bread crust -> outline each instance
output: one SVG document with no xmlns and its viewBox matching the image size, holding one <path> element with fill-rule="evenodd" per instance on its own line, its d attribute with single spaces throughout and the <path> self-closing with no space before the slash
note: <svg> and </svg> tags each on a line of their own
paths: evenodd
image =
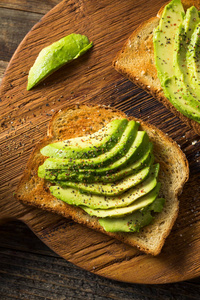
<svg viewBox="0 0 200 300">
<path fill-rule="evenodd" d="M 153 126 L 133 117 L 128 117 L 122 112 L 113 108 L 104 106 L 80 105 L 76 105 L 67 107 L 55 113 L 52 118 L 49 124 L 47 136 L 37 144 L 28 161 L 26 168 L 17 188 L 15 195 L 16 199 L 26 204 L 38 207 L 48 211 L 62 215 L 64 217 L 72 219 L 76 222 L 87 226 L 93 229 L 104 233 L 130 245 L 135 246 L 146 253 L 154 255 L 159 254 L 167 236 L 168 236 L 177 217 L 179 206 L 178 196 L 182 191 L 184 184 L 188 179 L 189 175 L 189 171 L 188 162 L 184 154 L 176 143 L 162 132 Z M 159 181 L 166 184 L 161 189 L 161 196 L 166 197 L 166 203 L 165 208 L 155 220 L 153 224 L 146 227 L 139 233 L 111 233 L 105 232 L 99 223 L 97 217 L 91 217 L 78 207 L 69 205 L 51 195 L 49 191 L 49 183 L 37 176 L 38 167 L 43 163 L 45 159 L 40 153 L 40 149 L 49 143 L 56 142 L 56 141 L 89 134 L 98 130 L 113 119 L 125 117 L 130 120 L 133 119 L 139 122 L 141 130 L 146 130 L 150 139 L 154 145 L 154 150 L 155 160 L 161 164 L 161 170 L 159 176 Z"/>
<path fill-rule="evenodd" d="M 133 32 L 125 43 L 122 48 L 117 54 L 113 61 L 113 65 L 117 71 L 128 79 L 151 95 L 160 102 L 176 116 L 180 119 L 191 128 L 200 136 L 200 124 L 197 122 L 188 118 L 178 111 L 165 96 L 158 78 L 154 58 L 153 31 L 158 25 L 163 10 L 166 4 L 161 7 L 156 16 L 144 22 Z M 198 9 L 200 9 L 200 1 L 188 0 L 181 0 L 185 10 L 193 5 Z"/>
</svg>

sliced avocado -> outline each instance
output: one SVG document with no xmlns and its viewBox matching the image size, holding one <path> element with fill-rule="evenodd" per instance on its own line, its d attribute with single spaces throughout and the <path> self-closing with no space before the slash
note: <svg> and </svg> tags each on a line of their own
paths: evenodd
<svg viewBox="0 0 200 300">
<path fill-rule="evenodd" d="M 93 209 L 88 207 L 82 206 L 81 207 L 84 211 L 88 213 L 89 215 L 94 216 L 101 218 L 105 218 L 110 217 L 114 218 L 124 216 L 133 212 L 141 209 L 149 205 L 157 198 L 159 191 L 160 187 L 160 183 L 157 183 L 153 190 L 150 191 L 129 205 L 125 207 L 117 207 L 109 209 Z"/>
<path fill-rule="evenodd" d="M 189 49 L 191 38 L 192 35 L 197 25 L 200 21 L 198 10 L 193 6 L 187 10 L 183 21 L 179 26 L 177 32 L 175 36 L 174 49 L 173 59 L 174 69 L 174 75 L 181 80 L 184 85 L 188 88 L 190 87 L 190 82 L 188 69 L 188 65 L 186 59 L 187 54 Z"/>
<path fill-rule="evenodd" d="M 189 50 L 189 47 L 192 34 L 194 31 L 197 24 L 199 23 L 200 19 L 198 14 L 198 10 L 193 6 L 187 10 L 185 17 L 183 21 L 179 27 L 175 36 L 175 44 L 173 60 L 174 66 L 174 73 L 176 80 L 176 82 L 179 92 L 187 105 L 191 105 L 192 108 L 196 108 L 199 104 L 197 90 L 192 89 L 190 82 L 190 67 L 187 63 L 186 56 Z M 200 114 L 200 109 L 199 112 Z"/>
<path fill-rule="evenodd" d="M 165 203 L 165 199 L 163 198 L 156 198 L 149 206 L 143 209 L 142 210 L 143 213 L 146 209 L 148 209 L 154 212 L 161 212 Z"/>
<path fill-rule="evenodd" d="M 108 151 L 114 147 L 121 137 L 124 130 L 127 125 L 128 121 L 127 119 L 115 119 L 110 122 L 105 126 L 98 131 L 92 134 L 75 138 L 70 139 L 50 144 L 42 148 L 41 151 L 42 155 L 51 157 L 62 158 L 88 158 L 96 156 L 101 154 L 106 151 Z M 139 125 L 138 123 L 137 123 L 135 123 L 135 134 Z"/>
<path fill-rule="evenodd" d="M 110 232 L 139 232 L 139 230 L 143 227 L 148 225 L 152 222 L 153 218 L 150 211 L 148 210 L 144 215 L 139 209 L 138 211 L 134 211 L 134 212 L 123 217 L 113 218 L 108 217 L 106 218 L 100 218 L 99 221 L 100 225 L 104 228 L 105 231 Z"/>
<path fill-rule="evenodd" d="M 152 222 L 153 218 L 151 211 L 157 212 L 161 212 L 163 208 L 165 202 L 163 198 L 156 198 L 153 202 L 153 203 L 146 207 L 145 211 L 141 209 L 125 216 L 124 217 L 114 218 L 106 217 L 108 218 L 100 218 L 99 221 L 100 225 L 103 226 L 104 230 L 108 232 L 139 232 L 139 231 L 142 227 L 146 226 Z"/>
<path fill-rule="evenodd" d="M 70 182 L 68 181 L 58 182 L 61 187 L 64 188 L 69 187 L 77 189 L 83 192 L 92 193 L 90 194 L 104 195 L 111 196 L 118 195 L 123 193 L 127 190 L 131 188 L 144 181 L 148 175 L 150 170 L 150 167 L 146 167 L 135 174 L 127 176 L 123 179 L 114 183 L 110 184 L 112 183 L 102 184 L 101 182 L 97 182 L 89 184 L 85 183 Z"/>
<path fill-rule="evenodd" d="M 118 143 L 109 151 L 102 154 L 94 158 L 84 159 L 70 159 L 72 158 L 66 159 L 48 158 L 44 163 L 44 168 L 47 169 L 77 169 L 84 168 L 82 169 L 95 168 L 99 168 L 103 166 L 109 165 L 110 163 L 115 161 L 119 159 L 125 155 L 131 146 L 133 141 L 134 139 L 135 141 L 135 134 L 137 130 L 137 126 L 135 121 L 129 121 Z"/>
<path fill-rule="evenodd" d="M 154 41 L 155 61 L 159 78 L 165 95 L 174 106 L 184 115 L 191 119 L 193 119 L 198 122 L 200 122 L 200 112 L 197 108 L 196 100 L 193 96 L 188 90 L 186 85 L 182 83 L 182 78 L 177 77 L 174 73 L 174 63 L 173 58 L 175 45 L 175 37 L 177 33 L 177 30 L 182 27 L 178 27 L 182 24 L 185 14 L 184 13 L 183 7 L 180 0 L 172 0 L 169 4 L 165 6 L 159 25 L 155 31 L 153 41 Z M 177 40 L 179 45 L 181 46 L 180 41 L 181 37 L 179 32 Z"/>
<path fill-rule="evenodd" d="M 79 172 L 74 171 L 65 169 L 66 170 L 46 170 L 43 165 L 40 166 L 38 170 L 38 176 L 41 178 L 45 178 L 46 180 L 55 181 L 65 181 L 88 182 L 88 183 L 95 182 L 103 182 L 105 183 L 114 182 L 120 179 L 132 174 L 136 174 L 139 170 L 152 164 L 153 164 L 154 158 L 152 151 L 153 146 L 151 142 L 144 148 L 144 152 L 143 154 L 141 150 L 141 158 L 139 155 L 137 160 L 129 165 L 129 164 L 120 170 L 118 172 L 118 170 L 114 173 L 106 173 L 103 175 L 98 175 L 97 173 L 91 172 L 87 172 L 87 171 L 83 173 L 81 169 Z"/>
<path fill-rule="evenodd" d="M 159 168 L 159 164 L 155 164 L 151 169 L 147 178 L 143 182 L 132 188 L 127 191 L 121 195 L 113 197 L 106 196 L 102 195 L 86 194 L 82 193 L 78 190 L 70 188 L 64 189 L 60 187 L 55 185 L 50 187 L 50 192 L 57 198 L 69 204 L 78 206 L 83 205 L 93 209 L 107 209 L 115 207 L 123 207 L 129 205 L 139 198 L 148 193 L 157 185 L 157 179 Z"/>
<path fill-rule="evenodd" d="M 103 182 L 114 182 L 117 180 L 119 180 L 124 177 L 132 174 L 136 174 L 140 169 L 150 166 L 152 163 L 153 165 L 154 157 L 152 151 L 153 147 L 152 144 L 149 144 L 146 149 L 146 152 L 136 161 L 124 168 L 114 173 L 109 174 L 102 176 L 94 176 L 95 182 L 97 178 Z"/>
<path fill-rule="evenodd" d="M 173 0 L 168 4 L 166 5 L 163 11 L 158 27 L 155 29 L 153 37 L 154 49 L 154 56 L 159 78 L 162 86 L 166 79 L 174 75 L 173 63 L 174 41 L 175 36 L 179 25 L 180 25 L 183 20 L 185 13 L 182 5 L 181 0 Z"/>
<path fill-rule="evenodd" d="M 148 135 L 147 135 L 145 131 L 138 131 L 136 137 L 133 141 L 126 153 L 110 164 L 108 166 L 104 167 L 99 164 L 99 168 L 93 168 L 88 167 L 87 170 L 79 168 L 79 173 L 81 174 L 86 172 L 92 174 L 94 173 L 98 176 L 107 174 L 112 173 L 117 170 L 119 170 L 126 166 L 128 163 L 132 163 L 140 158 L 140 157 L 143 153 L 145 148 L 148 147 L 149 141 Z M 124 143 L 123 151 L 126 151 L 126 146 Z M 46 169 L 52 169 L 47 167 L 45 166 Z M 107 154 L 105 152 L 104 158 Z M 121 143 L 120 147 L 123 145 Z M 97 158 L 101 158 L 100 156 Z M 129 143 L 131 140 L 130 138 Z"/>
<path fill-rule="evenodd" d="M 186 53 L 187 64 L 189 67 L 190 73 L 189 71 L 190 83 L 191 87 L 195 90 L 198 96 L 198 99 L 200 99 L 200 22 L 196 27 L 192 35 L 191 40 L 187 54 Z"/>
<path fill-rule="evenodd" d="M 123 157 L 111 164 L 104 168 L 90 169 L 80 169 L 76 172 L 65 169 L 64 172 L 61 171 L 57 173 L 57 180 L 66 180 L 82 182 L 93 182 L 97 181 L 106 182 L 113 182 L 120 179 L 124 176 L 127 176 L 134 173 L 134 169 L 137 170 L 142 166 L 147 163 L 150 159 L 145 154 L 149 154 L 152 150 L 152 145 L 149 141 L 148 135 L 143 131 L 138 131 L 136 137 L 128 151 Z M 55 173 L 46 170 L 46 173 L 43 165 L 40 169 L 40 177 L 48 179 Z"/>
<path fill-rule="evenodd" d="M 149 143 L 149 138 L 146 132 L 144 131 L 138 131 L 136 137 L 133 142 L 127 153 L 122 157 L 118 160 L 112 163 L 104 168 L 99 168 L 96 170 L 88 169 L 88 172 L 94 172 L 98 175 L 109 174 L 107 173 L 112 173 L 117 170 L 119 170 L 131 163 L 131 164 L 136 161 L 141 157 L 145 150 L 148 146 L 150 142 Z M 81 169 L 80 172 L 82 172 Z"/>
<path fill-rule="evenodd" d="M 174 76 L 172 77 L 167 79 L 164 84 L 165 84 L 165 94 L 166 96 L 175 107 L 184 115 L 191 119 L 193 119 L 198 122 L 200 122 L 200 111 L 196 105 L 195 105 L 193 101 L 191 104 L 190 99 L 191 99 L 189 96 L 187 100 L 185 100 L 179 92 L 180 91 L 180 87 L 178 85 L 178 79 Z M 182 92 L 183 93 L 187 94 L 187 92 L 183 87 Z"/>
<path fill-rule="evenodd" d="M 83 54 L 92 47 L 93 43 L 90 43 L 87 37 L 83 35 L 73 33 L 42 49 L 39 54 L 34 64 L 29 71 L 28 80 L 27 90 L 29 90 L 38 84 L 48 76 L 61 67 L 65 64 L 77 58 Z"/>
</svg>

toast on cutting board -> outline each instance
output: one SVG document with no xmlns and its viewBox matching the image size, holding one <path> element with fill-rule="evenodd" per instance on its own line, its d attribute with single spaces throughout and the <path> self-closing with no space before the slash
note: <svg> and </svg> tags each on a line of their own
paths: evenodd
<svg viewBox="0 0 200 300">
<path fill-rule="evenodd" d="M 133 117 L 128 117 L 122 112 L 112 108 L 103 106 L 78 105 L 76 106 L 67 107 L 55 113 L 49 124 L 47 136 L 37 144 L 29 159 L 27 166 L 16 190 L 15 197 L 25 204 L 38 207 L 51 212 L 59 214 L 64 217 L 69 218 L 92 229 L 99 231 L 130 245 L 138 247 L 143 252 L 154 255 L 159 254 L 167 236 L 168 236 L 177 217 L 179 208 L 179 202 L 178 197 L 181 193 L 185 182 L 189 179 L 189 169 L 187 159 L 176 143 L 162 132 L 155 127 Z M 41 154 L 40 150 L 45 146 L 51 143 L 70 139 L 76 137 L 81 137 L 96 132 L 111 121 L 115 119 L 125 119 L 138 121 L 140 125 L 139 129 L 146 131 L 150 140 L 153 144 L 153 154 L 156 162 L 160 163 L 160 169 L 158 179 L 161 185 L 159 196 L 165 198 L 165 204 L 162 212 L 158 213 L 151 224 L 142 228 L 139 232 L 130 233 L 106 232 L 99 223 L 97 217 L 88 215 L 84 210 L 77 206 L 67 204 L 63 201 L 59 200 L 50 193 L 49 188 L 51 184 L 47 180 L 38 177 L 38 169 L 45 161 L 46 157 Z"/>
<path fill-rule="evenodd" d="M 165 95 L 159 79 L 157 70 L 155 62 L 153 37 L 154 31 L 158 26 L 164 9 L 168 1 L 159 11 L 157 15 L 141 24 L 130 36 L 123 46 L 121 50 L 117 54 L 113 61 L 113 65 L 117 71 L 127 78 L 135 84 L 153 96 L 156 100 L 160 101 L 163 105 L 190 127 L 198 134 L 200 135 L 200 122 L 195 121 L 183 114 L 178 110 L 175 107 L 168 99 Z M 200 11 L 200 1 L 188 0 L 181 0 L 182 4 L 185 11 L 192 6 L 195 6 Z"/>
</svg>

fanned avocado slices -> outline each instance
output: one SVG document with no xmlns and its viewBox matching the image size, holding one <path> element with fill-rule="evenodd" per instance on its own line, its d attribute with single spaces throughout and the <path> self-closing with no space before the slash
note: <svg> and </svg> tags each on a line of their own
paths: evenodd
<svg viewBox="0 0 200 300">
<path fill-rule="evenodd" d="M 185 100 L 182 96 L 183 95 L 179 95 L 178 90 L 179 92 L 180 88 L 178 85 L 177 79 L 175 76 L 171 76 L 173 77 L 167 79 L 165 82 L 165 93 L 167 98 L 170 99 L 171 103 L 184 115 L 191 119 L 193 119 L 198 122 L 200 122 L 200 111 L 197 106 L 198 105 L 191 104 L 188 97 L 188 101 Z M 182 90 L 184 91 L 182 92 L 187 94 L 186 90 Z"/>
<path fill-rule="evenodd" d="M 84 136 L 74 138 L 49 144 L 41 149 L 41 154 L 48 157 L 61 158 L 71 158 L 75 159 L 80 158 L 88 158 L 95 157 L 113 148 L 119 140 L 124 130 L 127 125 L 128 121 L 127 119 L 114 119 L 105 126 L 98 131 L 92 134 Z M 139 124 L 135 122 L 135 135 Z"/>
<path fill-rule="evenodd" d="M 108 183 L 117 181 L 131 174 L 135 174 L 141 169 L 148 166 L 153 163 L 154 157 L 152 153 L 152 147 L 153 149 L 152 143 L 149 143 L 144 149 L 141 153 L 141 155 L 138 155 L 138 159 L 134 162 L 126 165 L 124 167 L 119 165 L 119 168 L 115 172 L 109 171 L 102 173 L 102 175 L 96 172 L 96 173 L 81 169 L 79 171 L 66 169 L 58 170 L 46 170 L 44 166 L 45 165 L 41 165 L 38 170 L 38 176 L 47 180 L 53 181 L 68 181 L 89 183 L 94 182 L 101 182 Z"/>
<path fill-rule="evenodd" d="M 93 168 L 99 168 L 103 166 L 106 166 L 115 161 L 119 159 L 125 155 L 131 146 L 136 134 L 137 128 L 136 122 L 134 121 L 129 121 L 119 141 L 118 142 L 113 148 L 106 152 L 96 157 L 88 159 L 75 159 L 71 158 L 67 159 L 53 158 L 48 158 L 44 163 L 44 168 L 47 169 L 67 169 L 65 168 L 73 169 L 77 169 L 82 168 L 86 169 Z"/>
<path fill-rule="evenodd" d="M 88 50 L 92 47 L 93 43 L 89 42 L 88 38 L 84 35 L 72 33 L 72 34 L 62 38 L 58 41 L 42 49 L 39 54 L 34 64 L 31 68 L 29 72 L 28 79 L 27 90 L 29 90 L 38 84 L 48 76 L 64 65 L 84 54 Z"/>
<path fill-rule="evenodd" d="M 165 80 L 170 77 L 174 75 L 173 63 L 174 45 L 174 39 L 178 28 L 184 18 L 185 14 L 181 1 L 182 0 L 173 0 L 166 5 L 163 11 L 158 27 L 154 31 L 153 39 L 154 47 L 154 54 L 157 71 L 162 87 L 163 87 Z"/>
<path fill-rule="evenodd" d="M 185 14 L 181 0 L 173 0 L 165 6 L 158 26 L 154 32 L 153 38 L 154 46 L 154 55 L 157 72 L 163 90 L 166 98 L 171 102 L 176 109 L 189 118 L 194 120 L 200 124 L 200 110 L 198 93 L 195 90 L 190 83 L 190 77 L 189 73 L 192 73 L 187 58 L 189 52 L 191 51 L 190 42 L 195 31 L 195 27 L 199 21 L 198 11 L 193 7 L 189 8 Z"/>
<path fill-rule="evenodd" d="M 126 139 L 123 139 L 120 147 L 124 147 L 123 148 L 124 155 L 118 159 L 118 156 L 115 155 L 113 161 L 105 167 L 100 167 L 102 163 L 108 163 L 108 154 L 100 155 L 92 160 L 87 159 L 83 160 L 77 160 L 69 159 L 67 160 L 54 158 L 50 158 L 45 161 L 44 164 L 39 167 L 38 175 L 42 178 L 51 179 L 51 176 L 55 176 L 58 175 L 57 180 L 69 180 L 66 178 L 71 178 L 71 179 L 75 176 L 78 181 L 85 181 L 80 179 L 86 177 L 86 181 L 89 176 L 94 176 L 91 179 L 95 176 L 102 176 L 110 174 L 120 170 L 128 165 L 138 160 L 142 157 L 144 152 L 152 146 L 152 145 L 149 141 L 148 135 L 143 131 L 137 131 L 137 127 L 134 130 L 136 134 L 132 133 L 132 139 L 131 137 L 128 144 L 129 145 L 125 144 Z M 90 163 L 94 162 L 98 163 L 97 168 L 92 169 Z M 115 148 L 111 153 L 110 158 L 112 154 L 113 156 L 114 151 L 120 151 L 120 148 Z M 77 168 L 76 161 L 79 165 L 79 172 L 75 171 Z M 82 165 L 84 165 L 85 169 L 82 169 Z M 101 161 L 105 158 L 104 162 Z M 130 145 L 131 141 L 133 143 Z"/>
<path fill-rule="evenodd" d="M 195 52 L 190 50 L 195 50 L 195 44 L 193 49 L 191 49 L 191 38 L 196 29 L 196 27 L 200 21 L 199 13 L 197 9 L 193 6 L 187 10 L 183 21 L 180 25 L 175 36 L 175 44 L 173 56 L 174 74 L 177 79 L 177 83 L 181 89 L 183 85 L 186 93 L 182 92 L 183 98 L 187 100 L 188 97 L 192 96 L 191 98 L 194 104 L 198 105 L 198 98 L 196 94 L 198 91 L 198 89 L 192 89 L 190 77 L 191 67 L 187 60 L 188 53 Z M 196 32 L 195 35 L 196 37 Z"/>
<path fill-rule="evenodd" d="M 100 195 L 106 195 L 111 196 L 118 195 L 123 193 L 127 190 L 135 186 L 145 180 L 145 179 L 148 175 L 150 170 L 150 167 L 146 167 L 141 170 L 135 174 L 127 176 L 123 179 L 114 183 L 104 183 L 99 182 L 87 184 L 88 183 L 80 183 L 68 181 L 58 182 L 61 187 L 65 188 L 69 187 L 77 189 L 83 192 L 95 194 Z"/>
<path fill-rule="evenodd" d="M 187 51 L 186 58 L 187 64 L 190 70 L 189 74 L 190 80 L 190 84 L 193 90 L 195 90 L 199 100 L 200 98 L 200 22 L 199 22 L 196 27 L 192 35 L 190 44 L 188 48 L 189 48 L 189 51 Z"/>
<path fill-rule="evenodd" d="M 157 185 L 157 179 L 159 168 L 159 164 L 152 166 L 151 171 L 150 169 L 149 176 L 144 181 L 121 195 L 117 196 L 110 197 L 108 196 L 82 193 L 80 190 L 69 188 L 64 189 L 59 186 L 55 185 L 50 187 L 50 192 L 57 198 L 69 204 L 78 206 L 83 205 L 93 209 L 106 209 L 120 207 L 128 206 L 129 205 L 139 198 L 148 193 Z"/>
<path fill-rule="evenodd" d="M 110 232 L 139 232 L 140 228 L 141 228 L 148 225 L 152 222 L 153 218 L 150 211 L 149 210 L 144 214 L 139 210 L 137 210 L 125 216 L 112 218 L 111 217 L 99 218 L 99 222 L 102 227 L 103 227 L 105 231 Z"/>
<path fill-rule="evenodd" d="M 160 187 L 160 183 L 156 183 L 158 184 L 151 190 L 143 196 L 138 198 L 134 201 L 128 205 L 124 207 L 116 207 L 108 209 L 92 209 L 88 207 L 82 206 L 81 207 L 84 211 L 88 213 L 89 215 L 94 216 L 101 218 L 113 217 L 111 218 L 120 217 L 129 214 L 133 212 L 141 209 L 152 203 L 157 197 L 159 192 Z"/>
<path fill-rule="evenodd" d="M 149 205 L 145 207 L 145 209 L 136 210 L 130 214 L 121 217 L 117 217 L 113 218 L 111 217 L 99 218 L 99 222 L 102 227 L 103 227 L 105 231 L 110 232 L 139 232 L 140 228 L 141 228 L 148 225 L 152 222 L 153 219 L 152 212 L 161 212 L 165 203 L 165 199 L 163 198 L 157 198 Z"/>
<path fill-rule="evenodd" d="M 144 149 L 148 148 L 149 143 L 150 144 L 148 136 L 145 131 L 138 131 L 135 139 L 134 139 L 132 144 L 126 154 L 119 159 L 115 161 L 109 165 L 105 167 L 99 168 L 97 170 L 93 169 L 88 169 L 88 172 L 93 173 L 94 171 L 97 175 L 101 176 L 100 175 L 112 173 L 117 170 L 121 169 L 130 163 L 132 163 L 139 159 L 141 157 L 145 150 Z M 80 170 L 80 172 L 85 172 L 81 170 Z"/>
<path fill-rule="evenodd" d="M 138 130 L 139 124 L 133 120 L 129 121 L 125 119 L 126 121 L 115 122 L 113 127 L 108 124 L 106 134 L 99 134 L 104 131 L 99 131 L 89 136 L 77 138 L 49 145 L 41 150 L 42 155 L 53 156 L 46 159 L 44 163 L 38 168 L 38 176 L 50 181 L 52 185 L 49 188 L 52 195 L 70 205 L 78 206 L 84 210 L 87 214 L 98 218 L 100 223 L 106 231 L 116 231 L 133 232 L 150 223 L 153 218 L 151 211 L 158 212 L 162 210 L 164 203 L 158 199 L 160 184 L 157 180 L 159 169 L 159 164 L 154 164 L 153 145 L 150 141 L 146 132 Z M 73 158 L 62 158 L 65 157 L 70 157 L 71 152 Z M 112 139 L 112 131 L 114 136 Z"/>
<path fill-rule="evenodd" d="M 113 182 L 118 180 L 125 176 L 132 174 L 136 171 L 145 166 L 150 160 L 149 154 L 152 150 L 152 143 L 150 143 L 147 134 L 143 131 L 139 131 L 135 139 L 128 152 L 120 159 L 111 164 L 104 168 L 90 169 L 79 169 L 79 172 L 73 172 L 73 175 L 69 170 L 65 172 L 59 172 L 57 176 L 57 180 L 67 180 L 67 176 L 71 176 L 71 180 L 76 181 L 85 182 L 92 182 L 96 181 L 107 182 Z M 74 180 L 73 179 L 74 176 Z"/>
</svg>

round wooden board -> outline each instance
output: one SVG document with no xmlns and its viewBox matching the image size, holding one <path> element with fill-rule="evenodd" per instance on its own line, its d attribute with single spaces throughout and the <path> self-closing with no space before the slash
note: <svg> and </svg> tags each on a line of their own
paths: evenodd
<svg viewBox="0 0 200 300">
<path fill-rule="evenodd" d="M 145 0 L 119 0 L 113 1 L 105 0 L 95 1 L 89 0 L 75 1 L 70 0 L 62 2 L 41 19 L 28 34 L 19 46 L 9 64 L 1 85 L 1 94 L 0 109 L 1 113 L 0 128 L 1 157 L 0 191 L 1 197 L 0 210 L 1 219 L 16 218 L 25 222 L 38 237 L 52 249 L 64 258 L 80 267 L 105 277 L 121 281 L 135 283 L 148 283 L 153 284 L 175 282 L 200 276 L 200 183 L 200 166 L 199 137 L 155 100 L 116 72 L 112 65 L 112 60 L 132 31 L 142 22 L 155 15 L 159 9 L 166 1 L 160 0 L 150 0 L 147 5 Z M 26 207 L 14 200 L 13 194 L 33 147 L 46 133 L 47 126 L 53 112 L 73 103 L 86 103 L 110 105 L 151 123 L 157 126 L 172 137 L 181 147 L 189 160 L 190 168 L 190 178 L 180 198 L 180 211 L 178 219 L 159 256 L 155 257 L 141 253 L 140 251 L 108 237 L 55 215 L 30 207 Z M 27 77 L 28 72 L 38 54 L 41 49 L 62 37 L 73 32 L 85 34 L 94 42 L 94 47 L 85 55 L 56 72 L 31 91 L 26 91 Z"/>
</svg>

